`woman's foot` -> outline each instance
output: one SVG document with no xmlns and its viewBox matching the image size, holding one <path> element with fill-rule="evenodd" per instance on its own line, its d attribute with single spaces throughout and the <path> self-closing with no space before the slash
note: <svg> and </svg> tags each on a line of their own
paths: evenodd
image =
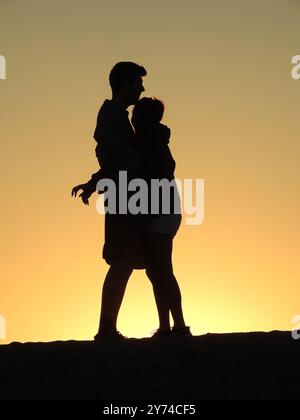
<svg viewBox="0 0 300 420">
<path fill-rule="evenodd" d="M 192 336 L 192 334 L 189 326 L 185 326 L 181 327 L 173 327 L 171 333 L 173 337 L 191 336 Z"/>
</svg>

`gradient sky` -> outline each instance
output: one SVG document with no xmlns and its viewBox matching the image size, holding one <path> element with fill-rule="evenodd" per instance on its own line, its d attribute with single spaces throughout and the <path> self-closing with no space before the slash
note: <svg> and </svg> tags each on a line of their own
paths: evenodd
<svg viewBox="0 0 300 420">
<path fill-rule="evenodd" d="M 98 168 L 94 152 L 95 143 L 92 137 L 99 105 L 110 96 L 108 73 L 116 62 L 124 60 L 136 61 L 146 67 L 145 96 L 155 96 L 164 100 L 166 107 L 164 121 L 172 130 L 171 149 L 177 162 L 176 177 L 181 178 L 205 178 L 205 220 L 201 226 L 182 226 L 174 244 L 174 269 L 182 290 L 186 320 L 194 333 L 292 329 L 291 318 L 300 313 L 299 230 L 300 82 L 291 78 L 291 58 L 300 52 L 300 2 L 295 0 L 158 0 L 147 1 L 55 0 L 0 0 L 0 52 L 7 60 L 7 80 L 0 80 L 1 193 L 1 266 L 0 313 L 6 317 L 7 338 L 0 343 L 16 341 L 90 340 L 97 330 L 101 287 L 108 267 L 101 257 L 103 242 L 103 217 L 95 211 L 96 195 L 89 208 L 70 196 L 72 186 L 84 181 Z M 152 290 L 144 271 L 136 271 L 130 281 L 120 315 L 118 328 L 126 335 L 138 337 L 149 336 L 158 323 Z"/>
</svg>

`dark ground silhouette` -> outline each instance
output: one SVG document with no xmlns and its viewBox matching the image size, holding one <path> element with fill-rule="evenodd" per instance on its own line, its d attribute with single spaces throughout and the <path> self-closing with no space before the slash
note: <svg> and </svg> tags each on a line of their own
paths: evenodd
<svg viewBox="0 0 300 420">
<path fill-rule="evenodd" d="M 147 339 L 133 339 L 123 342 L 66 342 L 13 344 L 0 346 L 0 399 L 37 399 L 130 400 L 168 400 L 189 401 L 231 399 L 298 399 L 300 394 L 300 372 L 298 368 L 300 349 L 300 341 L 294 341 L 289 332 L 273 332 L 269 333 L 211 334 L 202 336 L 155 340 Z"/>
</svg>

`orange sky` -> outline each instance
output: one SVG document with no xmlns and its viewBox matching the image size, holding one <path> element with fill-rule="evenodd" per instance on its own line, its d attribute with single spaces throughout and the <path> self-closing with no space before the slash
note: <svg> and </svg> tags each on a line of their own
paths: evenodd
<svg viewBox="0 0 300 420">
<path fill-rule="evenodd" d="M 246 0 L 133 1 L 69 0 L 42 1 L 0 1 L 0 54 L 7 59 L 7 80 L 0 80 L 1 191 L 1 277 L 0 314 L 6 317 L 7 339 L 0 342 L 91 339 L 97 329 L 101 287 L 108 266 L 101 258 L 103 242 L 103 217 L 95 211 L 96 195 L 89 208 L 69 196 L 72 186 L 87 179 L 97 168 L 92 137 L 99 105 L 111 95 L 107 79 L 111 67 L 119 60 L 135 61 L 146 66 L 145 95 L 162 98 L 167 106 L 164 121 L 172 129 L 171 148 L 177 163 L 176 177 L 181 178 L 205 178 L 205 220 L 201 226 L 183 226 L 175 240 L 174 269 L 182 290 L 186 320 L 194 333 L 282 329 L 290 330 L 292 316 L 300 314 L 299 287 L 299 182 L 300 82 L 291 78 L 291 58 L 300 52 L 300 4 L 294 0 Z M 118 327 L 125 335 L 138 337 L 147 336 L 158 326 L 152 289 L 143 271 L 136 271 L 130 281 L 120 315 Z"/>
</svg>

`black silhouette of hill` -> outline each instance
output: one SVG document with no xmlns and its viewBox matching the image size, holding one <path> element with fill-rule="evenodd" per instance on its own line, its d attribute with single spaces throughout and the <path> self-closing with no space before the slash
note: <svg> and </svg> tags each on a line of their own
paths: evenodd
<svg viewBox="0 0 300 420">
<path fill-rule="evenodd" d="M 275 331 L 267 333 L 208 334 L 203 336 L 154 341 L 149 339 L 131 339 L 125 342 L 105 342 L 101 343 L 68 341 L 64 342 L 13 344 L 0 346 L 0 399 L 5 400 L 131 400 L 175 400 L 182 401 L 255 399 L 298 399 L 300 395 L 300 372 L 298 368 L 300 352 L 300 341 L 293 340 L 290 332 Z"/>
</svg>

